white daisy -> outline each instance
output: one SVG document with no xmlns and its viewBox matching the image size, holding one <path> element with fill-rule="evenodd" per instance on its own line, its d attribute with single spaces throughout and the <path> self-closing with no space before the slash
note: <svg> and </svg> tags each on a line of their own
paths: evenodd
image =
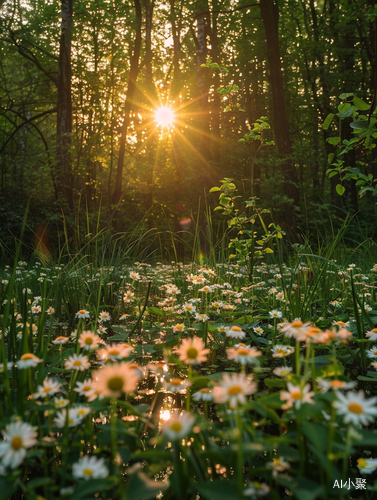
<svg viewBox="0 0 377 500">
<path fill-rule="evenodd" d="M 109 476 L 109 471 L 104 462 L 103 458 L 98 459 L 96 456 L 88 456 L 86 455 L 78 460 L 78 462 L 74 463 L 72 467 L 72 474 L 75 479 L 83 479 L 87 480 L 96 478 L 105 478 Z"/>
<path fill-rule="evenodd" d="M 172 441 L 177 439 L 180 440 L 188 435 L 196 419 L 188 412 L 183 412 L 181 416 L 182 417 L 174 416 L 171 418 L 163 425 L 162 430 L 163 435 L 168 439 Z"/>
<path fill-rule="evenodd" d="M 377 414 L 377 397 L 375 396 L 367 400 L 365 398 L 365 394 L 361 389 L 358 393 L 354 392 L 349 392 L 345 395 L 337 391 L 337 399 L 333 404 L 337 411 L 337 413 L 343 417 L 345 423 L 351 423 L 356 426 L 361 424 L 366 425 L 373 422 Z"/>
<path fill-rule="evenodd" d="M 18 421 L 14 423 L 8 424 L 2 432 L 5 439 L 4 441 L 0 442 L 0 457 L 2 460 L 2 465 L 13 469 L 18 467 L 22 463 L 26 456 L 26 450 L 37 444 L 37 428 L 25 422 Z"/>
</svg>

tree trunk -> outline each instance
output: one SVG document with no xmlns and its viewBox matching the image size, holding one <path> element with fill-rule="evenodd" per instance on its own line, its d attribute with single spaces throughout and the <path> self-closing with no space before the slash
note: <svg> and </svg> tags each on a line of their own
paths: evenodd
<svg viewBox="0 0 377 500">
<path fill-rule="evenodd" d="M 277 3 L 273 0 L 260 0 L 260 8 L 266 36 L 270 89 L 272 97 L 273 119 L 276 141 L 279 154 L 282 160 L 282 173 L 284 181 L 284 193 L 292 202 L 286 202 L 285 222 L 287 226 L 293 229 L 295 225 L 293 207 L 293 205 L 297 205 L 299 200 L 299 192 L 297 186 L 297 173 L 293 162 L 290 158 L 292 151 L 285 105 L 279 40 L 278 33 L 278 22 L 279 16 Z"/>
<path fill-rule="evenodd" d="M 73 179 L 72 166 L 70 154 L 72 127 L 72 109 L 71 86 L 71 34 L 72 28 L 73 0 L 61 0 L 61 30 L 59 55 L 57 88 L 58 92 L 57 103 L 57 179 L 70 209 L 73 210 Z"/>
<path fill-rule="evenodd" d="M 122 180 L 124 165 L 124 159 L 127 135 L 127 133 L 131 118 L 131 112 L 133 104 L 133 99 L 136 87 L 136 83 L 139 70 L 139 62 L 141 46 L 141 35 L 142 15 L 140 1 L 138 0 L 134 0 L 134 3 L 136 15 L 136 35 L 134 49 L 130 59 L 130 71 L 128 83 L 127 97 L 125 103 L 124 116 L 120 140 L 115 186 L 112 199 L 112 203 L 116 205 L 120 202 L 122 195 Z"/>
</svg>

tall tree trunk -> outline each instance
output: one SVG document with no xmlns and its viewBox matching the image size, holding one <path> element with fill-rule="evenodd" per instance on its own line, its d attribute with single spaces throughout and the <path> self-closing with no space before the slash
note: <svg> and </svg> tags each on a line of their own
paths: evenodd
<svg viewBox="0 0 377 500">
<path fill-rule="evenodd" d="M 57 179 L 70 209 L 73 210 L 73 179 L 72 166 L 70 154 L 72 127 L 72 109 L 71 86 L 71 78 L 72 74 L 71 65 L 71 36 L 72 26 L 73 0 L 61 0 L 61 29 L 58 71 L 57 92 L 58 90 L 57 105 Z"/>
<path fill-rule="evenodd" d="M 133 99 L 136 87 L 136 83 L 139 70 L 139 62 L 141 46 L 141 37 L 142 15 L 140 1 L 138 0 L 134 0 L 135 11 L 136 15 L 136 37 L 133 52 L 130 58 L 130 71 L 128 83 L 127 97 L 125 103 L 123 124 L 122 127 L 120 141 L 117 167 L 115 185 L 112 200 L 112 202 L 115 206 L 121 200 L 122 194 L 122 180 L 124 165 L 124 159 L 127 135 L 128 130 L 131 118 L 131 112 L 133 104 Z"/>
<path fill-rule="evenodd" d="M 273 0 L 260 0 L 260 8 L 266 36 L 270 89 L 272 97 L 273 115 L 273 120 L 278 151 L 282 159 L 282 171 L 284 182 L 284 193 L 294 204 L 286 203 L 286 213 L 285 222 L 287 226 L 293 229 L 295 225 L 293 207 L 299 200 L 299 192 L 297 186 L 297 175 L 293 161 L 290 158 L 292 151 L 286 112 L 282 73 L 279 39 L 278 34 L 278 24 L 279 16 L 277 3 Z"/>
<path fill-rule="evenodd" d="M 221 162 L 221 140 L 220 117 L 221 100 L 219 92 L 216 91 L 220 86 L 220 76 L 219 72 L 215 72 L 213 79 L 213 99 L 211 107 L 211 129 L 213 141 L 212 142 L 212 151 L 214 160 L 218 166 Z M 219 52 L 218 25 L 217 21 L 218 19 L 219 9 L 218 0 L 212 0 L 212 5 L 211 20 L 212 22 L 210 35 L 211 49 L 211 57 L 213 63 L 220 63 Z"/>
</svg>

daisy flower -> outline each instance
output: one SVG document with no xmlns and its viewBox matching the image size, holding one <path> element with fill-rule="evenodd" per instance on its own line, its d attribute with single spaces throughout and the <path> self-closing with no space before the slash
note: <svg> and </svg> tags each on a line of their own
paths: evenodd
<svg viewBox="0 0 377 500">
<path fill-rule="evenodd" d="M 284 367 L 278 367 L 273 370 L 273 372 L 276 376 L 283 377 L 287 376 L 288 374 L 292 372 L 292 368 L 287 366 L 282 366 Z"/>
<path fill-rule="evenodd" d="M 306 336 L 305 335 L 307 330 L 311 324 L 310 322 L 303 323 L 301 320 L 295 320 L 290 323 L 286 322 L 280 331 L 285 334 L 286 337 L 291 338 L 293 337 L 297 340 L 301 340 L 301 338 Z"/>
<path fill-rule="evenodd" d="M 287 385 L 288 391 L 280 391 L 280 400 L 286 400 L 286 403 L 281 407 L 284 409 L 290 408 L 294 405 L 295 409 L 299 409 L 303 403 L 315 404 L 312 398 L 315 393 L 312 391 L 310 391 L 310 385 L 306 384 L 303 389 L 299 386 L 296 386 L 288 381 Z"/>
<path fill-rule="evenodd" d="M 62 336 L 58 336 L 56 339 L 51 341 L 52 344 L 58 345 L 62 345 L 66 344 L 69 340 L 69 337 Z"/>
<path fill-rule="evenodd" d="M 210 319 L 209 316 L 203 313 L 202 314 L 198 313 L 195 314 L 195 319 L 199 321 L 204 322 L 208 321 Z"/>
<path fill-rule="evenodd" d="M 373 397 L 367 400 L 365 398 L 365 393 L 362 391 L 357 392 L 349 392 L 345 395 L 337 391 L 337 399 L 333 404 L 336 409 L 338 414 L 342 416 L 346 424 L 351 423 L 355 425 L 367 425 L 375 420 L 377 413 L 377 396 Z"/>
<path fill-rule="evenodd" d="M 256 357 L 261 356 L 262 352 L 257 350 L 255 347 L 246 346 L 245 344 L 239 344 L 233 347 L 226 350 L 228 360 L 234 360 L 239 363 L 243 365 L 248 364 L 246 363 L 254 364 L 257 362 Z"/>
<path fill-rule="evenodd" d="M 180 333 L 184 331 L 185 327 L 186 326 L 182 323 L 183 324 L 177 324 L 173 326 L 173 332 L 175 333 L 179 332 Z"/>
<path fill-rule="evenodd" d="M 39 385 L 35 394 L 34 393 L 32 398 L 37 399 L 41 397 L 52 396 L 61 391 L 61 384 L 58 382 L 50 378 L 43 380 L 43 386 Z"/>
<path fill-rule="evenodd" d="M 169 382 L 165 380 L 162 381 L 164 388 L 171 392 L 175 393 L 183 390 L 192 385 L 190 381 L 187 379 L 174 378 L 170 378 Z"/>
<path fill-rule="evenodd" d="M 376 341 L 377 339 L 377 328 L 375 328 L 370 331 L 366 332 L 365 336 L 370 340 L 372 341 Z"/>
<path fill-rule="evenodd" d="M 101 341 L 100 337 L 94 333 L 88 330 L 89 331 L 83 331 L 80 335 L 78 342 L 79 342 L 80 347 L 87 351 L 96 349 Z"/>
<path fill-rule="evenodd" d="M 67 413 L 67 408 L 66 410 L 65 408 L 60 411 L 57 412 L 54 421 L 55 426 L 59 428 L 64 428 L 67 420 L 68 426 L 69 427 L 74 427 L 81 423 L 83 419 L 82 416 L 80 416 L 75 408 L 72 408 L 68 409 L 68 416 Z"/>
<path fill-rule="evenodd" d="M 253 329 L 254 333 L 258 334 L 256 335 L 260 335 L 264 334 L 264 332 L 263 328 L 259 327 L 254 327 Z"/>
<path fill-rule="evenodd" d="M 26 456 L 26 450 L 37 444 L 37 427 L 34 427 L 27 423 L 20 421 L 14 423 L 8 424 L 2 432 L 5 440 L 0 443 L 0 457 L 2 460 L 2 465 L 13 469 L 18 467 L 22 463 Z"/>
<path fill-rule="evenodd" d="M 377 467 L 377 459 L 369 459 L 359 458 L 357 461 L 357 466 L 362 474 L 370 474 L 376 471 Z"/>
<path fill-rule="evenodd" d="M 78 462 L 74 463 L 72 467 L 72 474 L 75 479 L 83 479 L 87 480 L 95 478 L 105 478 L 109 476 L 109 471 L 104 462 L 104 458 L 99 458 L 99 459 L 95 456 L 90 456 L 86 455 L 78 460 Z"/>
<path fill-rule="evenodd" d="M 30 367 L 34 368 L 36 367 L 38 363 L 42 362 L 42 360 L 33 354 L 31 353 L 26 353 L 21 356 L 20 360 L 17 361 L 17 368 L 20 369 L 25 369 Z"/>
<path fill-rule="evenodd" d="M 85 418 L 91 411 L 90 407 L 82 405 L 78 406 L 77 405 L 74 409 L 77 413 L 78 417 L 83 418 Z"/>
<path fill-rule="evenodd" d="M 234 325 L 232 326 L 227 328 L 226 332 L 226 336 L 229 337 L 239 339 L 241 340 L 246 337 L 246 333 L 242 330 L 242 328 L 236 325 Z"/>
<path fill-rule="evenodd" d="M 243 495 L 247 497 L 259 498 L 260 497 L 266 496 L 268 495 L 270 491 L 270 487 L 265 483 L 260 483 L 256 481 L 252 482 L 249 482 L 246 488 L 243 492 Z"/>
<path fill-rule="evenodd" d="M 205 402 L 206 401 L 213 401 L 213 397 L 210 388 L 205 387 L 201 389 L 193 394 L 193 399 L 194 399 L 199 402 L 201 401 Z"/>
<path fill-rule="evenodd" d="M 129 276 L 132 280 L 136 281 L 140 280 L 140 276 L 139 273 L 130 271 Z"/>
<path fill-rule="evenodd" d="M 175 350 L 175 354 L 179 354 L 179 360 L 187 364 L 199 364 L 207 360 L 207 355 L 210 351 L 210 349 L 206 349 L 203 340 L 196 336 L 192 337 L 194 338 L 183 339 L 181 343 L 179 348 Z"/>
<path fill-rule="evenodd" d="M 87 319 L 91 316 L 90 315 L 89 311 L 82 309 L 77 312 L 75 316 L 79 319 Z"/>
<path fill-rule="evenodd" d="M 352 389 L 356 387 L 357 386 L 357 382 L 353 381 L 349 382 L 347 382 L 343 380 L 333 379 L 334 380 L 329 380 L 318 378 L 317 381 L 321 389 L 321 392 L 324 393 L 331 389 L 334 390 L 343 390 Z"/>
<path fill-rule="evenodd" d="M 118 360 L 129 357 L 133 349 L 129 344 L 122 343 L 116 344 L 118 343 L 114 343 L 107 345 L 102 351 L 101 349 L 100 355 L 102 358 L 109 359 L 113 361 Z"/>
<path fill-rule="evenodd" d="M 124 320 L 128 318 L 129 316 L 129 314 L 122 314 L 119 318 L 119 320 Z"/>
<path fill-rule="evenodd" d="M 293 353 L 294 351 L 294 349 L 292 347 L 284 345 L 275 345 L 271 350 L 273 354 L 272 353 L 272 357 L 277 358 L 285 357 Z"/>
<path fill-rule="evenodd" d="M 41 306 L 39 305 L 35 305 L 31 307 L 31 310 L 32 314 L 40 314 L 42 310 Z"/>
<path fill-rule="evenodd" d="M 69 403 L 70 402 L 69 400 L 62 397 L 57 397 L 53 399 L 53 402 L 55 406 L 57 409 L 66 407 Z"/>
<path fill-rule="evenodd" d="M 275 310 L 273 310 L 269 312 L 269 314 L 270 318 L 277 319 L 279 319 L 283 317 L 283 313 L 281 311 Z"/>
<path fill-rule="evenodd" d="M 116 398 L 121 396 L 124 393 L 130 393 L 135 391 L 140 377 L 125 363 L 119 363 L 117 364 L 104 366 L 100 369 L 92 373 L 92 377 L 94 381 L 94 389 L 105 397 L 112 397 Z"/>
<path fill-rule="evenodd" d="M 243 374 L 224 374 L 219 386 L 216 386 L 213 390 L 213 398 L 216 403 L 229 403 L 230 408 L 234 409 L 240 404 L 245 404 L 246 400 L 246 396 L 255 393 L 257 390 L 257 384 L 253 382 Z"/>
<path fill-rule="evenodd" d="M 73 354 L 73 355 L 67 358 L 65 362 L 65 369 L 71 369 L 80 371 L 84 371 L 90 367 L 90 364 L 88 356 L 80 354 L 79 355 L 75 354 Z"/>
<path fill-rule="evenodd" d="M 375 346 L 371 346 L 373 347 L 369 350 L 364 351 L 366 352 L 367 357 L 372 358 L 376 358 L 377 356 L 377 347 Z"/>
<path fill-rule="evenodd" d="M 283 458 L 285 457 L 280 457 L 278 458 L 274 458 L 272 462 L 267 462 L 269 463 L 265 464 L 273 469 L 273 477 L 276 478 L 278 472 L 282 472 L 291 468 L 290 464 Z"/>
<path fill-rule="evenodd" d="M 81 396 L 86 395 L 89 391 L 93 389 L 93 382 L 91 379 L 87 379 L 82 382 L 77 381 L 76 383 L 76 387 L 73 390 L 79 394 Z"/>
<path fill-rule="evenodd" d="M 109 313 L 106 311 L 101 311 L 99 314 L 99 321 L 105 322 L 110 321 L 111 318 Z"/>
<path fill-rule="evenodd" d="M 168 439 L 172 441 L 176 440 L 180 440 L 188 435 L 196 419 L 188 412 L 183 412 L 181 416 L 174 416 L 171 418 L 163 425 L 162 430 L 163 435 Z"/>
<path fill-rule="evenodd" d="M 186 312 L 190 313 L 191 314 L 195 314 L 196 312 L 196 308 L 193 304 L 189 303 L 185 303 L 182 307 L 182 309 Z"/>
<path fill-rule="evenodd" d="M 100 324 L 99 324 L 97 328 L 97 333 L 101 335 L 105 333 L 106 333 L 107 329 L 107 328 Z"/>
</svg>

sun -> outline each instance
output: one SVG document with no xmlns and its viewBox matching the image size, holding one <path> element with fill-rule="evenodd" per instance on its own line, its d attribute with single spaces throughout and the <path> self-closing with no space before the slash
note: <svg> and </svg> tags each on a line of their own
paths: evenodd
<svg viewBox="0 0 377 500">
<path fill-rule="evenodd" d="M 155 120 L 158 126 L 165 128 L 170 126 L 174 123 L 175 117 L 174 111 L 171 108 L 164 106 L 157 108 L 155 112 Z"/>
</svg>

